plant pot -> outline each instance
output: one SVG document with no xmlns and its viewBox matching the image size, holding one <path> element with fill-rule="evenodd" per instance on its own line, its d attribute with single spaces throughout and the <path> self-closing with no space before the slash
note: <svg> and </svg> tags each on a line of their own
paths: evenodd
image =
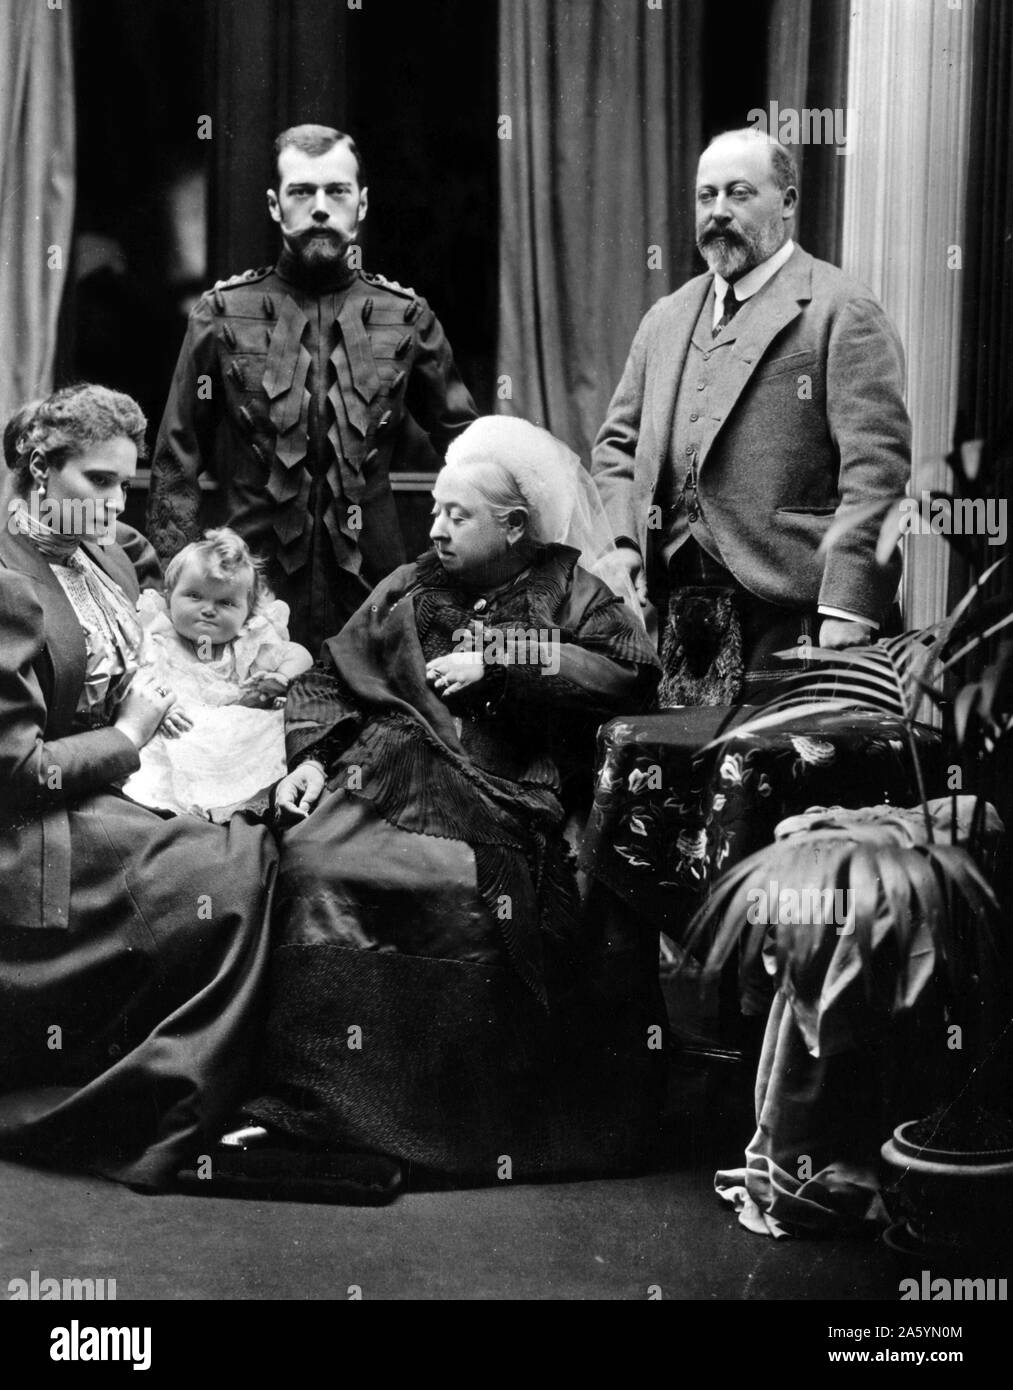
<svg viewBox="0 0 1013 1390">
<path fill-rule="evenodd" d="M 975 1251 L 1008 1254 L 1013 1236 L 1013 1147 L 985 1149 L 938 1148 L 916 1142 L 911 1133 L 918 1121 L 910 1121 L 899 1125 L 881 1150 L 882 1156 L 894 1171 L 893 1181 L 882 1194 L 895 1221 L 887 1239 L 892 1248 L 909 1255 L 920 1253 L 960 1254 Z"/>
</svg>

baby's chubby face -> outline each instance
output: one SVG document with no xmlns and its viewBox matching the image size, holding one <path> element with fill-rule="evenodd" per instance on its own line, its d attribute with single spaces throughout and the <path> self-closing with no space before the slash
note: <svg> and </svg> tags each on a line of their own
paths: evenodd
<svg viewBox="0 0 1013 1390">
<path fill-rule="evenodd" d="M 199 647 L 210 643 L 215 646 L 230 642 L 238 635 L 248 615 L 252 576 L 243 574 L 228 578 L 215 578 L 199 560 L 191 557 L 183 566 L 169 600 L 169 615 L 176 632 Z"/>
</svg>

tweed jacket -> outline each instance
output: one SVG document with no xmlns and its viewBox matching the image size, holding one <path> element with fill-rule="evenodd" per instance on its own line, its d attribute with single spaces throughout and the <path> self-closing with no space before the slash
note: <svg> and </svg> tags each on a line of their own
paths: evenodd
<svg viewBox="0 0 1013 1390">
<path fill-rule="evenodd" d="M 726 566 L 746 589 L 774 604 L 796 609 L 821 604 L 881 622 L 895 595 L 901 566 L 898 555 L 884 568 L 874 560 L 880 517 L 866 522 L 843 537 L 825 557 L 816 552 L 835 515 L 861 503 L 903 496 L 910 469 L 910 424 L 903 400 L 904 359 L 899 337 L 872 293 L 835 267 L 797 248 L 750 305 L 715 388 L 696 461 L 698 501 Z M 708 272 L 655 304 L 643 319 L 593 451 L 592 470 L 616 535 L 635 542 L 646 557 L 658 509 L 653 507 L 663 468 L 687 469 L 670 448 L 677 391 L 694 329 L 714 279 Z"/>
<path fill-rule="evenodd" d="M 0 529 L 0 788 L 0 922 L 7 927 L 67 928 L 71 887 L 71 845 L 67 806 L 73 800 L 110 787 L 139 768 L 138 750 L 126 735 L 112 726 L 74 733 L 73 724 L 87 668 L 85 638 L 76 615 L 48 561 L 25 538 Z M 83 549 L 134 600 L 139 595 L 134 570 L 122 548 L 85 543 Z"/>
</svg>

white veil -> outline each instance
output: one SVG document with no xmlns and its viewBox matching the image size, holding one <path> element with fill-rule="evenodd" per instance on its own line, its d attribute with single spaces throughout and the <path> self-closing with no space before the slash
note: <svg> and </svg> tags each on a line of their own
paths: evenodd
<svg viewBox="0 0 1013 1390">
<path fill-rule="evenodd" d="M 545 430 L 517 417 L 484 415 L 472 423 L 449 446 L 445 462 L 456 467 L 487 462 L 498 462 L 511 473 L 529 506 L 529 534 L 535 541 L 561 543 L 579 550 L 581 566 L 602 580 L 643 624 L 642 609 L 627 568 L 620 557 L 597 488 L 576 453 Z"/>
</svg>

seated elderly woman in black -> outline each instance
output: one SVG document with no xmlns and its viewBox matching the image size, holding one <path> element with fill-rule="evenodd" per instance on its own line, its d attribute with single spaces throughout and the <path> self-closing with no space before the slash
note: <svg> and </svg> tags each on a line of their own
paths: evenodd
<svg viewBox="0 0 1013 1390">
<path fill-rule="evenodd" d="M 0 1154 L 84 1165 L 139 1186 L 165 1187 L 204 1133 L 218 1129 L 247 1089 L 254 1005 L 266 960 L 266 914 L 277 859 L 269 830 L 238 818 L 228 827 L 153 812 L 126 799 L 117 788 L 139 766 L 139 751 L 167 718 L 177 731 L 187 724 L 172 695 L 138 672 L 142 634 L 135 613 L 137 582 L 129 558 L 110 538 L 144 443 L 145 420 L 134 400 L 102 386 L 70 387 L 22 410 L 5 433 L 16 492 L 0 543 Z"/>
<path fill-rule="evenodd" d="M 262 1088 L 216 1151 L 218 1175 L 277 1186 L 285 1174 L 382 1172 L 340 1154 L 380 1154 L 432 1174 L 475 1180 L 612 1170 L 638 1161 L 644 1103 L 633 1073 L 647 1051 L 646 1027 L 618 1046 L 600 977 L 605 957 L 581 918 L 572 868 L 562 833 L 561 763 L 579 725 L 585 734 L 606 716 L 643 707 L 658 682 L 657 664 L 639 614 L 577 561 L 604 568 L 614 547 L 583 526 L 586 554 L 562 544 L 597 498 L 576 456 L 545 432 L 520 420 L 488 417 L 471 425 L 452 446 L 434 490 L 433 551 L 387 578 L 290 692 L 285 716 L 291 773 L 278 785 L 277 806 L 292 824 L 283 837 L 272 957 L 268 1041 Z M 588 782 L 593 744 L 581 744 Z"/>
</svg>

